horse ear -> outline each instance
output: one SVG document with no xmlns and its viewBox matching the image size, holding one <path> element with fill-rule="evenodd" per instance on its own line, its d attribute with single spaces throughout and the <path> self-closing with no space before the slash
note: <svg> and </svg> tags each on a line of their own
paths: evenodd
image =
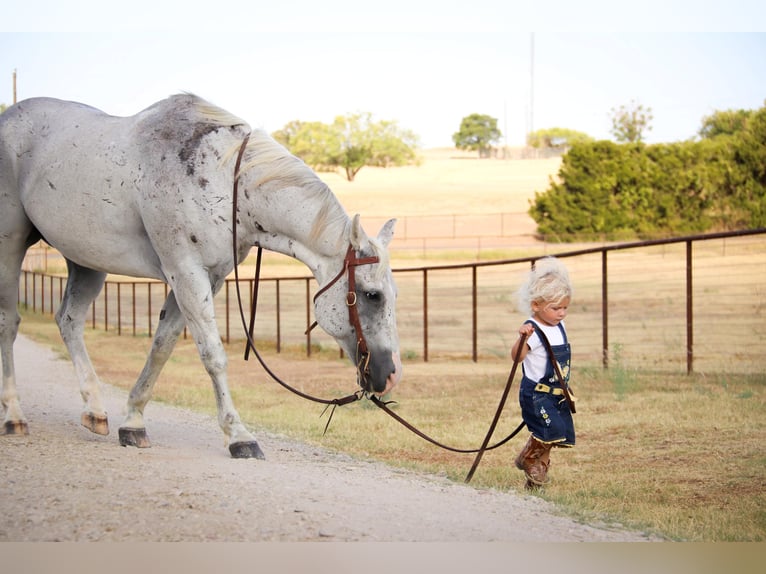
<svg viewBox="0 0 766 574">
<path fill-rule="evenodd" d="M 356 214 L 353 218 L 351 228 L 349 240 L 354 249 L 358 251 L 363 251 L 368 247 L 369 241 L 368 237 L 361 225 L 360 220 L 360 215 Z"/>
<path fill-rule="evenodd" d="M 397 221 L 396 219 L 389 219 L 384 225 L 379 232 L 377 237 L 384 247 L 388 247 L 388 246 L 394 235 L 394 228 Z"/>
</svg>

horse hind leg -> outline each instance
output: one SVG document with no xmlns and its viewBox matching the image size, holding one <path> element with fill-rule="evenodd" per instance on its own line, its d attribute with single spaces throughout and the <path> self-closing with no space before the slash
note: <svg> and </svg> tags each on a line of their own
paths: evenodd
<svg viewBox="0 0 766 574">
<path fill-rule="evenodd" d="M 56 314 L 56 322 L 75 369 L 83 402 L 83 410 L 81 416 L 81 424 L 92 432 L 102 435 L 109 434 L 107 413 L 102 402 L 100 382 L 88 354 L 84 340 L 84 327 L 91 304 L 101 291 L 106 277 L 105 273 L 84 267 L 67 260 L 68 276 L 64 295 L 60 307 Z"/>
<path fill-rule="evenodd" d="M 20 317 L 16 308 L 19 271 L 11 272 L 4 264 L 0 264 L 0 359 L 2 366 L 2 390 L 0 394 L 0 402 L 4 416 L 2 434 L 9 435 L 25 435 L 29 433 L 27 421 L 21 408 L 16 382 L 13 348 L 18 332 Z"/>
<path fill-rule="evenodd" d="M 25 435 L 29 433 L 28 423 L 21 408 L 16 382 L 13 348 L 21 319 L 17 309 L 19 280 L 23 261 L 27 248 L 41 238 L 26 218 L 19 211 L 13 212 L 13 203 L 7 203 L 0 215 L 0 224 L 5 233 L 0 233 L 0 362 L 2 366 L 2 388 L 0 392 L 0 404 L 4 413 L 3 425 L 0 434 L 11 435 Z"/>
</svg>

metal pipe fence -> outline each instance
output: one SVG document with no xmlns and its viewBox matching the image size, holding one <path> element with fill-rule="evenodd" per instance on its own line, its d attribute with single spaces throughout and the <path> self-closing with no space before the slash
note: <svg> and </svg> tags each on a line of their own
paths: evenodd
<svg viewBox="0 0 766 574">
<path fill-rule="evenodd" d="M 576 288 L 566 325 L 579 364 L 641 370 L 764 374 L 766 368 L 766 229 L 599 246 L 550 254 L 565 259 Z M 393 269 L 399 292 L 397 314 L 402 357 L 406 360 L 507 360 L 520 323 L 526 318 L 516 310 L 514 294 L 529 268 L 540 255 L 512 259 Z M 304 347 L 307 355 L 320 349 L 338 349 L 333 339 L 320 330 L 306 332 L 312 321 L 312 296 L 317 287 L 312 276 L 261 278 L 255 335 L 256 341 L 273 342 L 278 353 L 287 345 Z M 90 326 L 123 335 L 151 336 L 169 287 L 159 282 L 109 279 L 92 306 Z M 66 277 L 23 270 L 19 285 L 19 304 L 35 312 L 54 314 L 63 295 Z M 229 344 L 245 338 L 234 280 L 229 278 L 214 301 L 222 338 Z M 243 315 L 249 317 L 254 280 L 240 278 Z"/>
</svg>

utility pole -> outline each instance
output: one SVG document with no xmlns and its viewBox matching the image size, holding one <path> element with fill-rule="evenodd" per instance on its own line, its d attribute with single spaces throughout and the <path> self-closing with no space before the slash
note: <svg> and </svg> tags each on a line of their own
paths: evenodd
<svg viewBox="0 0 766 574">
<path fill-rule="evenodd" d="M 534 50 L 535 46 L 534 41 L 534 33 L 531 33 L 530 46 L 530 91 L 529 114 L 529 133 L 534 132 Z"/>
<path fill-rule="evenodd" d="M 13 104 L 15 105 L 17 102 L 17 71 L 18 70 L 14 69 L 13 74 Z"/>
<path fill-rule="evenodd" d="M 503 158 L 506 159 L 509 157 L 508 138 L 507 115 L 507 100 L 504 100 L 504 128 L 503 130 L 505 143 L 503 151 Z"/>
</svg>

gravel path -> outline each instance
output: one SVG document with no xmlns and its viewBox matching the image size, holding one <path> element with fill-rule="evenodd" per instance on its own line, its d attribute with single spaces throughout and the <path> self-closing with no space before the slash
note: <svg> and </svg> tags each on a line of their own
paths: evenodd
<svg viewBox="0 0 766 574">
<path fill-rule="evenodd" d="M 223 444 L 222 435 L 214 418 L 152 402 L 146 412 L 152 449 L 120 448 L 116 436 L 127 393 L 109 386 L 104 387 L 112 431 L 109 437 L 94 436 L 79 425 L 80 399 L 72 365 L 45 348 L 20 335 L 16 344 L 16 364 L 22 402 L 31 429 L 28 437 L 0 437 L 0 541 L 412 541 L 511 542 L 534 541 L 639 541 L 651 539 L 641 533 L 584 525 L 556 514 L 550 505 L 534 496 L 483 489 L 337 454 L 262 431 L 256 433 L 268 460 L 232 460 Z"/>
</svg>

